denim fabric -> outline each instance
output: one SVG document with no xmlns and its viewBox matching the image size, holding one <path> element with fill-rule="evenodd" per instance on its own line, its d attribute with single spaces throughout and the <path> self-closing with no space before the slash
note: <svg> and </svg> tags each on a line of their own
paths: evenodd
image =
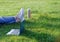
<svg viewBox="0 0 60 42">
<path fill-rule="evenodd" d="M 0 24 L 6 24 L 15 23 L 16 21 L 14 17 L 13 16 L 10 16 L 6 17 L 0 17 Z"/>
</svg>

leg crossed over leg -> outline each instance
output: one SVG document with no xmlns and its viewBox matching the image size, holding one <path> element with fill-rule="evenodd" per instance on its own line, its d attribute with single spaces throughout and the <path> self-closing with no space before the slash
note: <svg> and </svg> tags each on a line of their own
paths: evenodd
<svg viewBox="0 0 60 42">
<path fill-rule="evenodd" d="M 24 20 L 24 9 L 22 7 L 21 9 L 17 15 L 16 16 L 12 16 L 2 17 L 0 15 L 0 24 L 5 24 L 3 23 L 7 24 L 19 22 L 23 22 Z"/>
</svg>

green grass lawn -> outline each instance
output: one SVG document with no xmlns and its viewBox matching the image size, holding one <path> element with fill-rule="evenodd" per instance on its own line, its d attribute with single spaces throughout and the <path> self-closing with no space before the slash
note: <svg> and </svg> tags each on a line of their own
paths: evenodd
<svg viewBox="0 0 60 42">
<path fill-rule="evenodd" d="M 0 16 L 12 16 L 16 15 L 19 11 L 22 6 L 25 10 L 25 18 L 26 22 L 25 25 L 25 29 L 24 33 L 23 33 L 19 36 L 6 36 L 6 33 L 13 28 L 19 28 L 20 26 L 20 24 L 19 23 L 15 23 L 6 25 L 7 24 L 1 25 L 0 26 L 0 42 L 55 42 L 55 40 L 60 33 L 59 34 L 60 30 L 60 0 L 0 0 Z M 31 17 L 31 19 L 27 19 L 27 16 L 26 18 L 27 14 L 26 15 L 27 11 L 27 8 L 29 8 L 30 7 L 32 12 Z"/>
</svg>

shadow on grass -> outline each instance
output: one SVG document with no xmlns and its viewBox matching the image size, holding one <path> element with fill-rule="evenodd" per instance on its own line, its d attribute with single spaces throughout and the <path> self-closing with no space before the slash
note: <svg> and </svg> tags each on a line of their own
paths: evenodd
<svg viewBox="0 0 60 42">
<path fill-rule="evenodd" d="M 59 22 L 60 20 L 60 18 L 57 18 L 47 17 L 48 15 L 44 16 L 41 16 L 37 19 L 42 20 L 46 20 L 50 21 Z"/>
<path fill-rule="evenodd" d="M 45 33 L 38 33 L 27 30 L 25 30 L 24 33 L 21 34 L 21 36 L 25 36 L 32 39 L 35 39 L 39 42 L 54 42 L 54 37 L 52 35 Z"/>
<path fill-rule="evenodd" d="M 55 18 L 44 16 L 42 16 L 38 18 L 40 22 L 41 21 L 44 21 L 39 23 L 43 25 L 41 26 L 48 27 L 52 28 L 50 27 L 55 28 L 60 28 L 60 18 Z M 46 21 L 45 23 L 43 22 Z M 53 24 L 53 22 L 54 22 L 54 23 Z"/>
<path fill-rule="evenodd" d="M 28 21 L 26 21 L 26 27 L 36 28 L 34 27 L 41 28 L 60 28 L 60 18 L 52 18 L 51 16 L 51 18 L 44 16 L 42 16 L 37 19 L 39 20 L 34 20 L 34 18 L 32 22 L 32 20 Z"/>
<path fill-rule="evenodd" d="M 46 22 L 46 23 L 41 21 L 37 22 L 36 21 L 32 22 L 27 21 L 25 25 L 26 28 L 45 28 L 52 29 L 56 29 L 54 28 L 59 29 L 60 27 L 60 25 L 58 24 L 51 24 Z"/>
</svg>

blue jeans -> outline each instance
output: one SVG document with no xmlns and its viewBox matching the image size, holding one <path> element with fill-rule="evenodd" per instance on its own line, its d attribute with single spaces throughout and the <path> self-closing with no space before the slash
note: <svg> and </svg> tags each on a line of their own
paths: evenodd
<svg viewBox="0 0 60 42">
<path fill-rule="evenodd" d="M 15 23 L 16 21 L 16 20 L 13 16 L 10 16 L 6 17 L 0 17 L 0 24 L 6 24 Z"/>
</svg>

